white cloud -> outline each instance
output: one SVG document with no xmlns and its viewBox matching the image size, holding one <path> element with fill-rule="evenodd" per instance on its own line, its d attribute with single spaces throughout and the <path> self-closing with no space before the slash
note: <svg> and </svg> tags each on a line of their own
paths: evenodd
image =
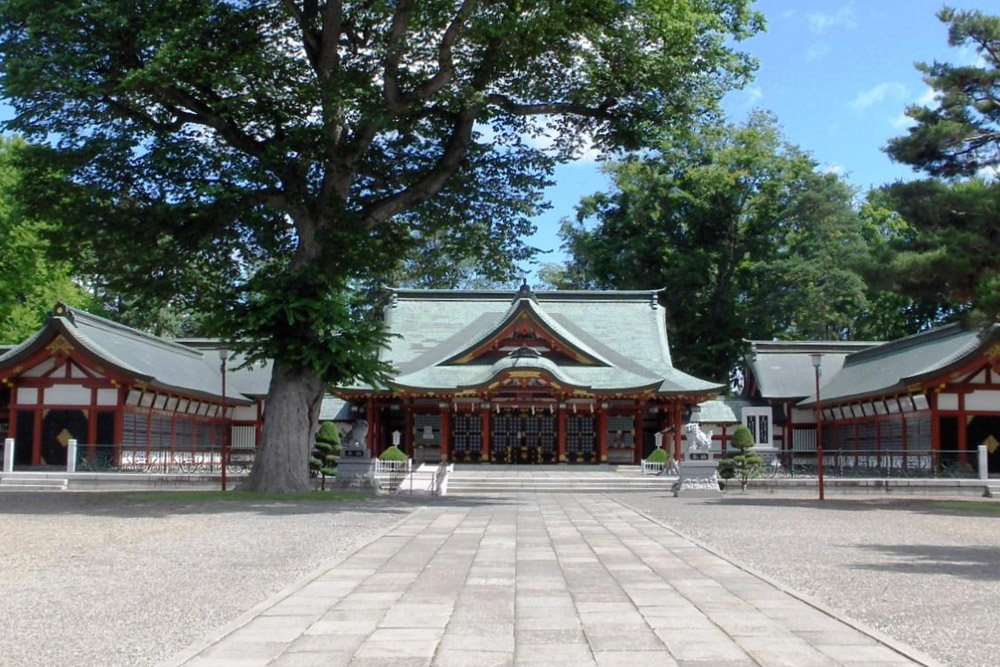
<svg viewBox="0 0 1000 667">
<path fill-rule="evenodd" d="M 764 96 L 761 86 L 752 86 L 746 89 L 745 88 L 746 100 L 746 106 L 751 107 L 757 104 Z"/>
<path fill-rule="evenodd" d="M 997 182 L 1000 178 L 1000 167 L 992 166 L 985 166 L 976 171 L 976 176 L 988 182 Z"/>
<path fill-rule="evenodd" d="M 930 87 L 926 87 L 923 93 L 915 103 L 920 106 L 928 107 L 932 107 L 936 105 L 938 97 L 937 92 Z M 914 125 L 913 119 L 906 114 L 905 110 L 901 110 L 895 118 L 890 119 L 890 124 L 897 129 L 906 129 Z"/>
<path fill-rule="evenodd" d="M 906 115 L 905 111 L 901 111 L 896 117 L 890 120 L 890 124 L 897 129 L 905 129 L 914 125 L 913 119 Z"/>
<path fill-rule="evenodd" d="M 807 61 L 810 61 L 818 59 L 827 54 L 830 50 L 829 44 L 822 42 L 817 42 L 808 47 L 805 53 L 805 57 Z"/>
<path fill-rule="evenodd" d="M 782 19 L 789 19 L 796 15 L 796 10 L 794 9 L 789 9 L 785 11 L 780 14 Z"/>
<path fill-rule="evenodd" d="M 807 15 L 807 19 L 811 30 L 816 34 L 820 34 L 833 27 L 842 26 L 849 29 L 853 29 L 857 28 L 858 24 L 854 11 L 854 3 L 851 2 L 832 13 L 813 12 Z"/>
<path fill-rule="evenodd" d="M 844 173 L 844 167 L 837 163 L 831 163 L 826 165 L 822 168 L 822 172 L 830 174 L 840 175 Z"/>
<path fill-rule="evenodd" d="M 904 97 L 906 93 L 906 88 L 901 84 L 893 82 L 883 82 L 866 91 L 859 93 L 847 106 L 859 113 L 872 106 L 891 98 L 896 99 L 900 99 Z"/>
</svg>

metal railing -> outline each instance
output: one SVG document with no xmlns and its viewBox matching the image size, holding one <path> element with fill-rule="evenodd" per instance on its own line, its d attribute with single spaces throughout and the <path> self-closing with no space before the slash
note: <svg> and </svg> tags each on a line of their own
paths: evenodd
<svg viewBox="0 0 1000 667">
<path fill-rule="evenodd" d="M 672 459 L 666 461 L 652 462 L 642 458 L 640 462 L 641 470 L 643 475 L 652 475 L 677 474 L 677 463 Z"/>
<path fill-rule="evenodd" d="M 221 446 L 213 445 L 181 450 L 135 446 L 96 444 L 77 444 L 76 449 L 75 472 L 130 473 L 190 474 L 218 474 L 222 472 L 223 454 Z M 248 473 L 254 462 L 254 449 L 231 449 L 226 452 L 227 472 L 233 474 Z"/>
<path fill-rule="evenodd" d="M 394 492 L 399 489 L 405 479 L 412 474 L 412 459 L 408 459 L 404 461 L 374 459 L 374 474 L 379 480 L 383 489 Z"/>
<path fill-rule="evenodd" d="M 947 479 L 981 479 L 978 451 L 959 450 L 824 450 L 823 463 L 825 476 L 833 478 L 906 478 Z M 813 477 L 817 475 L 818 461 L 815 452 L 794 451 L 767 455 L 759 472 L 762 477 Z"/>
</svg>

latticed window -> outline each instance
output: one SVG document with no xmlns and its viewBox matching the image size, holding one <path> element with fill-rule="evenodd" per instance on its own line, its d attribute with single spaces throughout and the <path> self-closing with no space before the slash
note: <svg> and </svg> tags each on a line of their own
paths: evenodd
<svg viewBox="0 0 1000 667">
<path fill-rule="evenodd" d="M 471 459 L 478 460 L 482 444 L 482 421 L 479 414 L 457 414 L 452 417 L 453 428 L 452 439 L 452 457 L 457 460 L 467 460 Z"/>
<path fill-rule="evenodd" d="M 164 416 L 154 416 L 152 420 L 151 431 L 151 439 L 153 447 L 159 449 L 168 449 L 171 445 L 171 418 Z"/>
<path fill-rule="evenodd" d="M 147 415 L 133 412 L 126 412 L 123 416 L 123 430 L 122 443 L 124 446 L 139 447 L 145 447 L 147 444 L 147 431 L 148 419 Z"/>
<path fill-rule="evenodd" d="M 858 450 L 866 451 L 875 450 L 877 445 L 876 441 L 877 429 L 876 422 L 862 422 L 858 424 Z"/>
<path fill-rule="evenodd" d="M 592 458 L 594 454 L 594 418 L 590 415 L 574 415 L 566 417 L 567 427 L 566 441 L 567 455 L 570 459 L 582 458 Z"/>
<path fill-rule="evenodd" d="M 630 416 L 609 416 L 607 420 L 607 440 L 610 448 L 632 448 L 634 444 L 634 436 L 633 432 L 634 418 Z"/>
<path fill-rule="evenodd" d="M 414 442 L 416 446 L 440 446 L 441 440 L 441 416 L 437 414 L 418 414 L 414 416 Z"/>
</svg>

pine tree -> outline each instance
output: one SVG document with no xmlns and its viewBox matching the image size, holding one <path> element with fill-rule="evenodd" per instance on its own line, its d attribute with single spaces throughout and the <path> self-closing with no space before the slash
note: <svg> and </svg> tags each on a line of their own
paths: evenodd
<svg viewBox="0 0 1000 667">
<path fill-rule="evenodd" d="M 751 431 L 745 426 L 740 425 L 735 430 L 729 444 L 732 449 L 725 459 L 720 464 L 720 475 L 725 479 L 735 478 L 739 480 L 742 491 L 746 491 L 749 480 L 759 475 L 763 464 L 763 459 L 754 449 L 755 442 Z"/>
<path fill-rule="evenodd" d="M 325 491 L 325 477 L 336 475 L 336 469 L 341 450 L 341 439 L 339 431 L 333 422 L 324 422 L 317 433 L 312 456 L 310 460 L 310 469 L 321 476 L 321 489 Z"/>
</svg>

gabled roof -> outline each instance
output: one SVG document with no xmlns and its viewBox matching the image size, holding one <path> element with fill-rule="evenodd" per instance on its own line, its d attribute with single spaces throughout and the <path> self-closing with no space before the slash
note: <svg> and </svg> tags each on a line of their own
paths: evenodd
<svg viewBox="0 0 1000 667">
<path fill-rule="evenodd" d="M 839 371 L 819 387 L 822 404 L 909 391 L 911 385 L 939 377 L 961 368 L 989 350 L 1000 337 L 1000 329 L 995 325 L 984 332 L 964 329 L 957 323 L 933 329 L 893 341 L 850 355 Z M 815 394 L 812 390 L 800 405 L 815 405 Z"/>
<path fill-rule="evenodd" d="M 755 379 L 761 398 L 769 400 L 799 400 L 812 394 L 815 388 L 815 374 L 812 358 L 812 354 L 821 354 L 821 378 L 830 378 L 839 371 L 848 355 L 881 344 L 876 342 L 812 341 L 747 341 L 751 347 L 745 357 L 749 368 Z"/>
<path fill-rule="evenodd" d="M 15 366 L 49 344 L 56 336 L 61 335 L 74 347 L 79 349 L 102 365 L 156 388 L 204 397 L 221 398 L 221 361 L 217 353 L 222 345 L 197 349 L 157 337 L 65 305 L 59 304 L 46 324 L 31 338 L 0 356 L 0 372 Z M 250 403 L 244 396 L 265 396 L 270 378 L 270 366 L 241 368 L 242 358 L 234 357 L 228 361 L 227 382 L 227 395 L 235 403 Z"/>
<path fill-rule="evenodd" d="M 547 373 L 559 384 L 600 392 L 645 391 L 662 394 L 711 394 L 722 390 L 722 386 L 693 377 L 672 367 L 668 345 L 664 311 L 658 304 L 657 291 L 549 291 L 533 292 L 523 287 L 521 291 L 395 290 L 385 316 L 389 332 L 396 335 L 380 355 L 400 372 L 390 385 L 397 388 L 453 391 L 486 385 L 514 365 Z M 557 355 L 532 359 L 523 355 L 516 361 L 502 357 L 497 361 L 495 350 L 489 359 L 477 358 L 478 351 L 521 317 L 529 317 L 562 346 L 573 349 L 573 361 Z"/>
</svg>

